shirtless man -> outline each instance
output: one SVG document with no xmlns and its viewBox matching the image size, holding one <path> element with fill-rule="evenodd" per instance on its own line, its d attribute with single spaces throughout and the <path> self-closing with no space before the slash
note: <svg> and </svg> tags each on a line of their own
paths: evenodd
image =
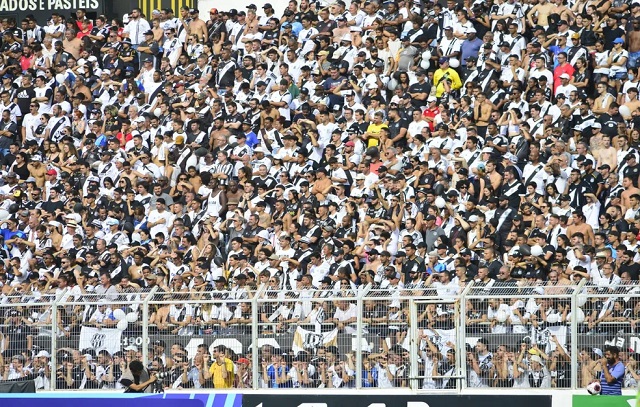
<svg viewBox="0 0 640 407">
<path fill-rule="evenodd" d="M 546 29 L 549 27 L 548 18 L 555 6 L 546 0 L 541 0 L 537 5 L 532 8 L 528 14 L 527 20 L 532 28 L 533 26 L 540 25 Z M 537 22 L 534 22 L 533 17 L 537 17 Z"/>
<path fill-rule="evenodd" d="M 224 128 L 224 121 L 220 116 L 214 120 L 213 129 L 210 134 L 210 149 L 213 150 L 224 144 L 228 139 L 231 135 L 230 131 L 226 128 Z"/>
<path fill-rule="evenodd" d="M 584 236 L 584 240 L 585 244 L 593 245 L 594 241 L 594 235 L 593 228 L 589 224 L 585 223 L 585 218 L 582 212 L 577 211 L 572 214 L 573 222 L 571 225 L 567 227 L 567 236 L 570 240 L 573 234 L 580 233 Z"/>
<path fill-rule="evenodd" d="M 199 9 L 190 9 L 189 13 L 192 20 L 189 23 L 189 34 L 197 36 L 199 42 L 207 43 L 208 38 L 208 34 L 206 24 L 203 20 L 199 19 Z"/>
<path fill-rule="evenodd" d="M 574 13 L 564 4 L 564 0 L 554 0 L 553 8 L 552 6 L 551 10 L 551 14 L 557 14 L 560 16 L 560 20 L 564 20 L 570 22 L 574 21 Z"/>
<path fill-rule="evenodd" d="M 635 194 L 640 194 L 640 189 L 636 188 L 633 184 L 633 182 L 630 178 L 625 176 L 622 181 L 622 185 L 625 189 L 622 193 L 621 198 L 622 206 L 625 208 L 629 208 L 632 206 L 630 197 Z"/>
<path fill-rule="evenodd" d="M 640 108 L 640 101 L 638 98 L 638 89 L 635 87 L 630 87 L 627 91 L 627 96 L 630 100 L 622 105 L 628 107 L 631 115 L 627 117 L 623 116 L 626 121 L 632 118 L 633 112 Z"/>
<path fill-rule="evenodd" d="M 617 153 L 615 148 L 611 146 L 611 139 L 609 135 L 603 134 L 601 138 L 601 147 L 597 150 L 592 150 L 597 158 L 597 168 L 605 164 L 609 165 L 612 170 L 615 170 L 617 166 Z"/>
<path fill-rule="evenodd" d="M 31 162 L 27 165 L 28 171 L 29 169 L 30 176 L 34 177 L 36 181 L 36 186 L 42 188 L 45 184 L 45 180 L 46 166 L 43 165 L 41 161 L 34 158 L 40 156 L 33 156 Z"/>
<path fill-rule="evenodd" d="M 74 30 L 66 30 L 64 36 L 63 45 L 63 49 L 68 52 L 76 59 L 80 58 L 80 56 L 82 45 L 82 41 L 76 37 L 77 32 Z"/>
<path fill-rule="evenodd" d="M 248 54 L 252 52 L 252 45 L 256 35 L 258 33 L 259 21 L 256 17 L 256 13 L 253 9 L 248 9 L 247 14 L 245 20 L 246 23 L 243 31 L 239 34 L 240 38 L 240 42 L 244 43 L 245 49 L 245 54 Z"/>
<path fill-rule="evenodd" d="M 607 91 L 607 86 L 605 82 L 601 82 L 596 85 L 598 95 L 593 104 L 592 112 L 597 118 L 602 114 L 608 113 L 609 105 L 616 99 Z"/>
<path fill-rule="evenodd" d="M 265 119 L 270 116 L 274 121 L 279 119 L 280 115 L 278 109 L 274 109 L 272 105 L 270 103 L 268 104 L 263 104 L 263 110 L 260 114 L 261 122 L 264 128 Z"/>
<path fill-rule="evenodd" d="M 640 20 L 634 19 L 633 22 L 633 30 L 628 30 L 626 35 L 628 43 L 629 60 L 630 66 L 637 66 L 636 61 L 640 56 Z"/>
<path fill-rule="evenodd" d="M 346 19 L 344 17 L 340 17 L 336 19 L 337 25 L 337 27 L 333 29 L 333 39 L 334 43 L 340 43 L 343 36 L 346 34 L 350 33 L 350 27 L 348 27 L 346 23 Z"/>
<path fill-rule="evenodd" d="M 496 163 L 493 161 L 488 161 L 486 164 L 486 173 L 488 176 L 492 186 L 496 192 L 500 187 L 502 183 L 502 177 L 496 170 Z"/>
<path fill-rule="evenodd" d="M 384 264 L 383 263 L 381 257 L 378 253 L 376 249 L 373 249 L 369 254 L 369 261 L 365 266 L 362 272 L 366 272 L 370 270 L 377 274 L 377 271 L 379 267 Z M 389 257 L 385 256 L 385 260 Z"/>
</svg>

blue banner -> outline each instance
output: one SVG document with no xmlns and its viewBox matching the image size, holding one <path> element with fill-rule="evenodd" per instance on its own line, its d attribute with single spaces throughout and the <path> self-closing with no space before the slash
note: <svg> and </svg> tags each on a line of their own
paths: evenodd
<svg viewBox="0 0 640 407">
<path fill-rule="evenodd" d="M 114 399 L 117 399 L 117 407 L 242 407 L 242 394 L 190 393 L 174 393 L 152 394 L 144 393 L 140 394 L 107 392 L 101 393 L 57 392 L 50 393 L 20 394 L 0 394 L 0 403 L 16 407 L 32 407 L 35 400 L 40 405 L 45 405 L 49 407 L 114 407 Z"/>
</svg>

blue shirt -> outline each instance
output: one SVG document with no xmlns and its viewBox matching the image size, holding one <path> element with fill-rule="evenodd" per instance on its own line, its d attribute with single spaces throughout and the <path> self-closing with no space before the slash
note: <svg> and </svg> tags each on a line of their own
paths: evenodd
<svg viewBox="0 0 640 407">
<path fill-rule="evenodd" d="M 246 143 L 249 147 L 253 149 L 255 146 L 259 144 L 259 141 L 256 134 L 252 131 L 248 132 L 250 133 L 246 133 Z"/>
<path fill-rule="evenodd" d="M 330 77 L 326 79 L 323 86 L 324 90 L 328 92 L 329 102 L 330 104 L 329 109 L 332 111 L 335 105 L 341 106 L 345 103 L 342 95 L 336 95 L 332 93 L 335 88 L 340 85 L 345 78 L 340 75 L 336 80 Z"/>
<path fill-rule="evenodd" d="M 466 68 L 466 58 L 472 56 L 477 58 L 481 47 L 485 43 L 480 39 L 476 37 L 474 40 L 464 40 L 461 45 L 461 65 Z"/>
<path fill-rule="evenodd" d="M 291 382 L 279 384 L 277 382 L 276 370 L 273 365 L 269 365 L 267 369 L 267 374 L 269 378 L 270 386 L 272 388 L 286 388 L 291 387 Z M 284 374 L 288 373 L 288 367 L 280 366 L 277 373 L 278 377 L 283 375 L 283 368 L 284 370 Z"/>
<path fill-rule="evenodd" d="M 620 361 L 612 366 L 607 365 L 608 370 L 615 380 L 612 384 L 608 383 L 606 379 L 604 374 L 601 374 L 601 395 L 621 395 L 621 391 L 623 379 L 625 374 L 625 368 L 623 363 Z"/>
<path fill-rule="evenodd" d="M 8 229 L 1 229 L 1 232 L 5 242 L 10 239 L 11 239 L 20 232 L 19 230 L 15 231 L 11 231 Z"/>
</svg>

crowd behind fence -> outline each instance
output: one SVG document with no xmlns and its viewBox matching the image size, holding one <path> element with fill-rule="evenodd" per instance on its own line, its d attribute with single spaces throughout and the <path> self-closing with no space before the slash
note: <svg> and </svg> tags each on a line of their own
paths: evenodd
<svg viewBox="0 0 640 407">
<path fill-rule="evenodd" d="M 459 390 L 464 387 L 539 388 L 580 388 L 600 377 L 605 346 L 616 345 L 626 369 L 624 388 L 635 388 L 640 377 L 638 363 L 640 312 L 640 288 L 630 285 L 612 290 L 587 284 L 585 280 L 574 286 L 543 285 L 513 286 L 469 283 L 459 295 L 451 296 L 435 288 L 393 291 L 361 287 L 357 289 L 281 291 L 262 285 L 239 301 L 212 291 L 193 293 L 169 293 L 155 289 L 108 294 L 57 292 L 49 296 L 19 295 L 3 296 L 0 301 L 2 331 L 0 380 L 35 380 L 37 389 L 123 389 L 121 379 L 131 361 L 140 360 L 151 374 L 158 373 L 159 379 L 153 390 L 204 388 L 403 388 L 438 390 Z"/>
</svg>

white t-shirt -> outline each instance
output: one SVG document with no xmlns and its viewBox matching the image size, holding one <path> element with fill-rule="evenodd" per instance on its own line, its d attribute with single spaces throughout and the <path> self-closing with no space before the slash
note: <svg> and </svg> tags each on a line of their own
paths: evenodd
<svg viewBox="0 0 640 407">
<path fill-rule="evenodd" d="M 148 218 L 148 223 L 154 223 L 164 218 L 165 222 L 153 226 L 150 231 L 150 235 L 153 239 L 158 233 L 162 232 L 166 238 L 168 235 L 168 227 L 172 220 L 173 216 L 170 212 L 165 210 L 161 213 L 156 209 L 150 211 Z"/>
</svg>

